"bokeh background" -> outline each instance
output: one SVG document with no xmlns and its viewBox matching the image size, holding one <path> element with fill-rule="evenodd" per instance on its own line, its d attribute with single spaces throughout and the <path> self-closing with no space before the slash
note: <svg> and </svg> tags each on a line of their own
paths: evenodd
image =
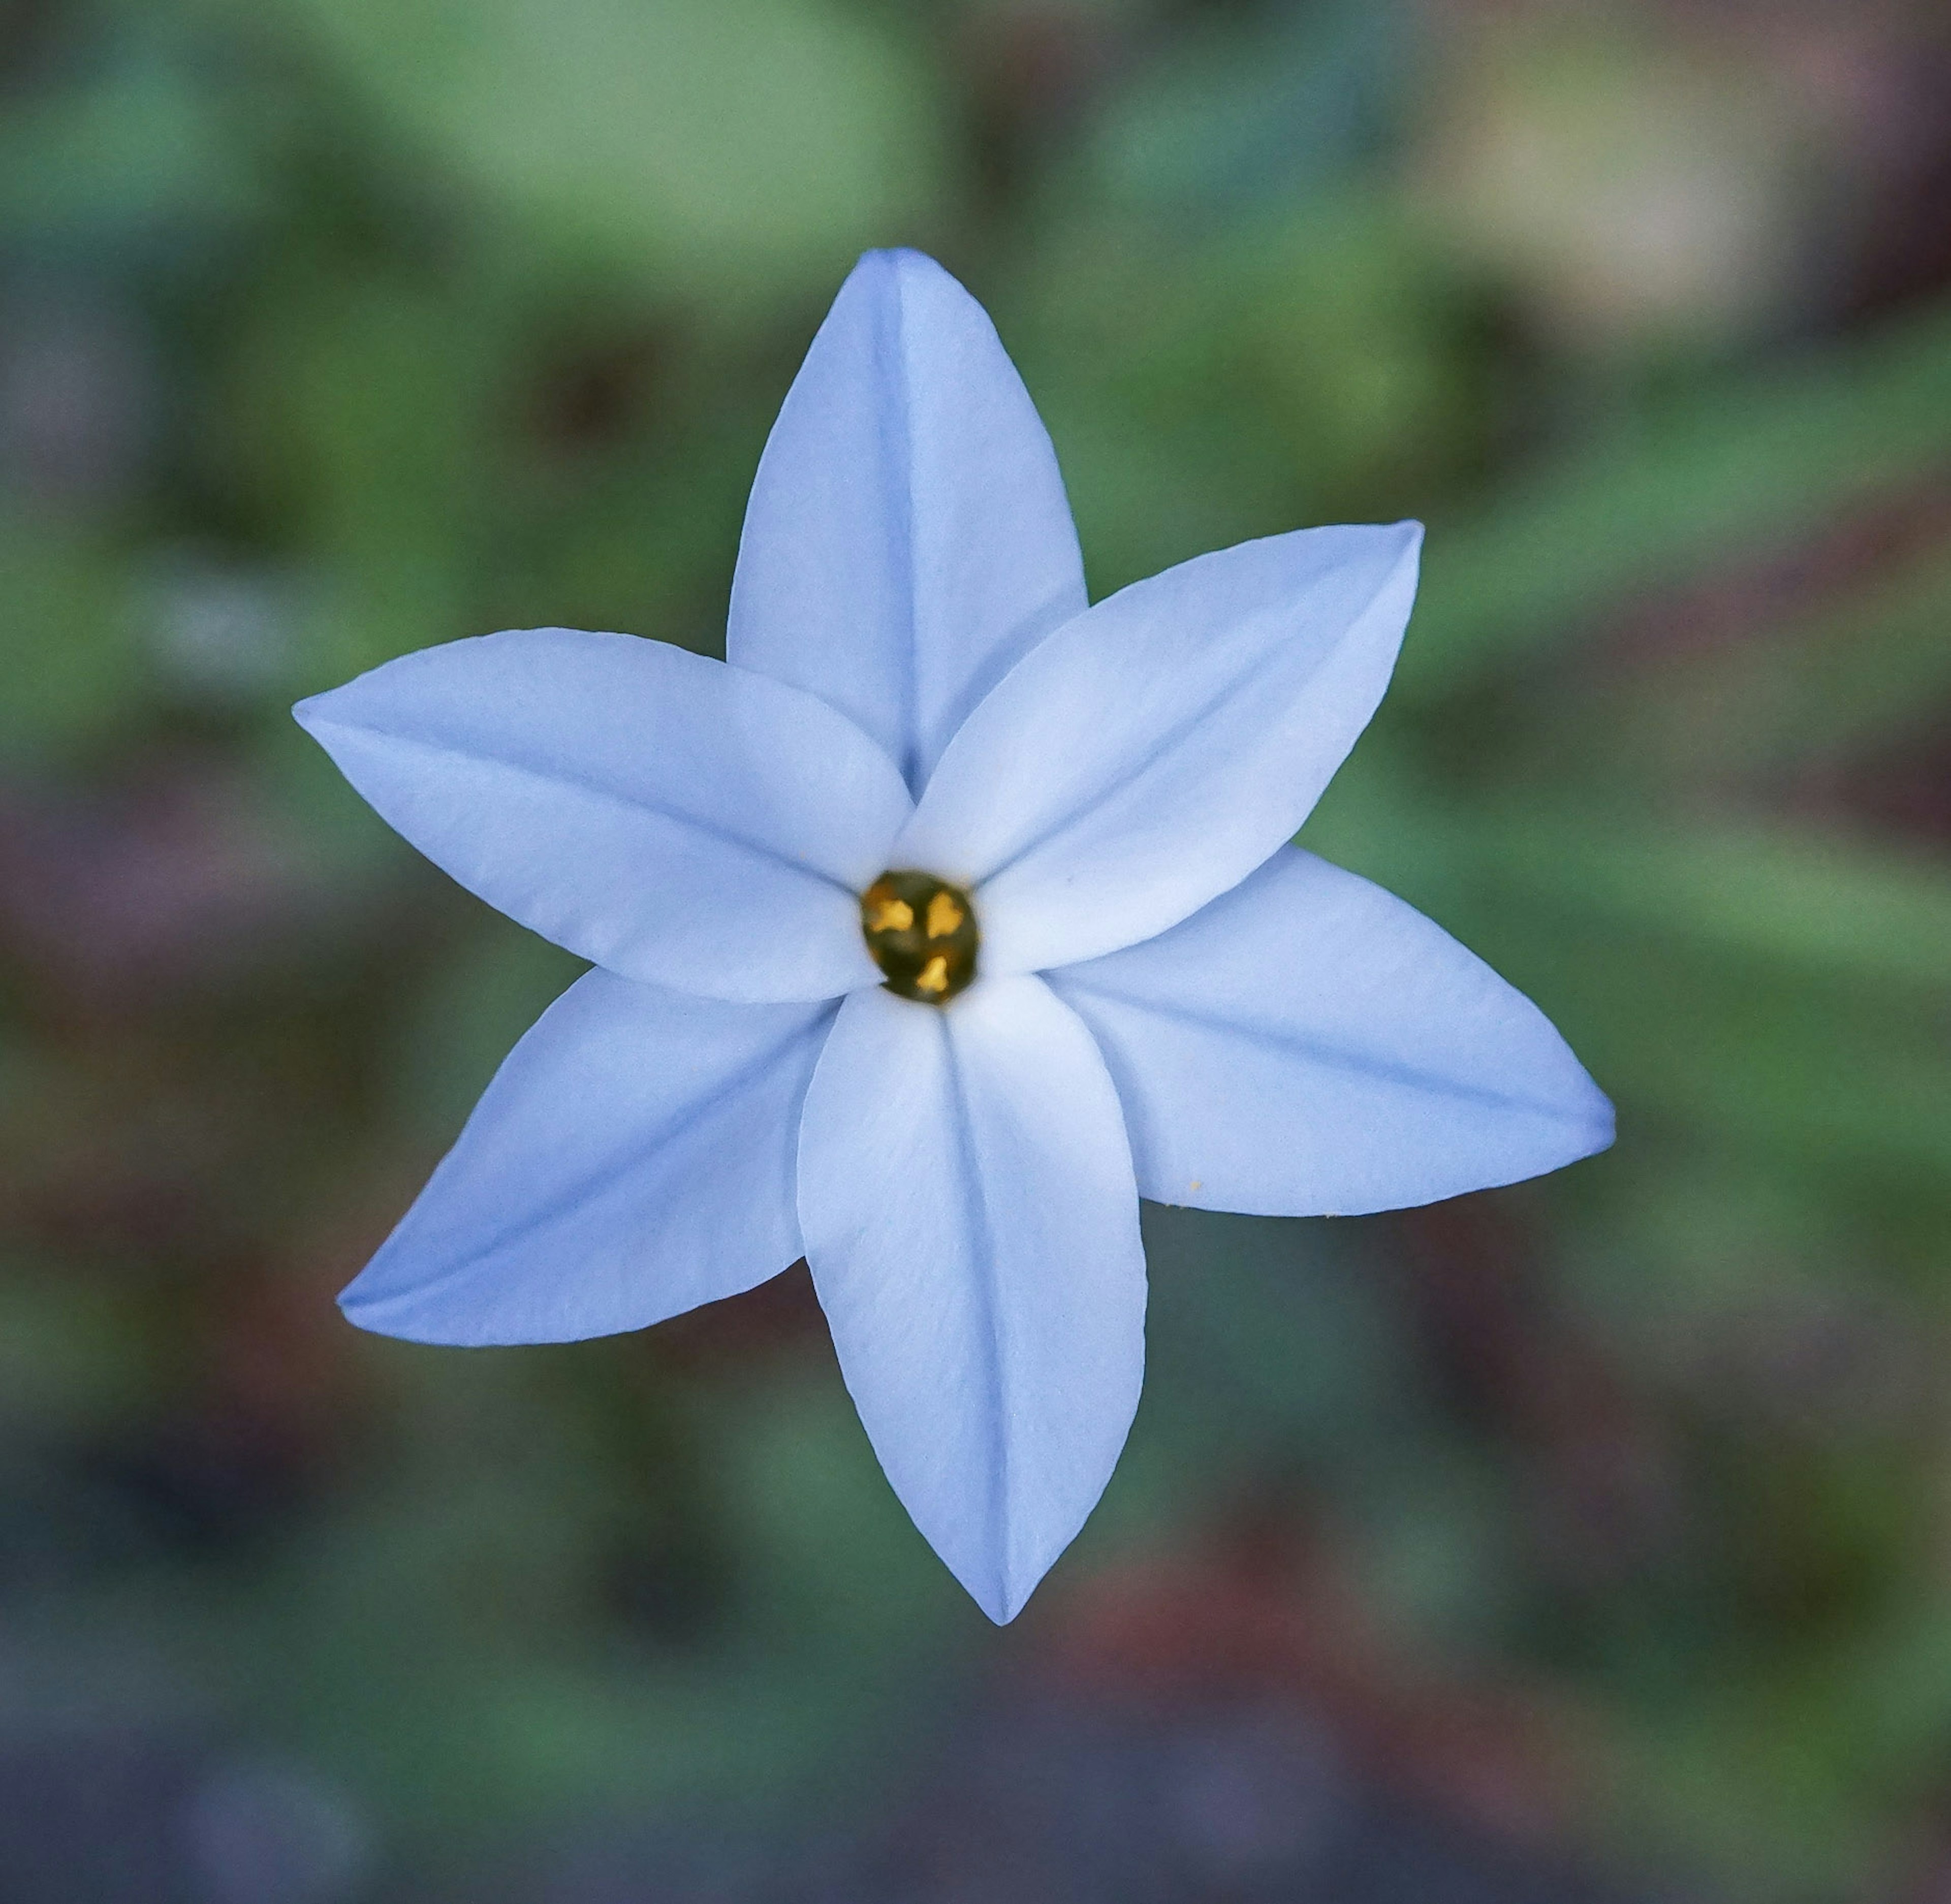
<svg viewBox="0 0 1951 1904">
<path fill-rule="evenodd" d="M 1112 1903 L 1548 1904 L 1587 1899 L 1932 1904 L 1951 1886 L 1951 19 L 1940 0 L 7 0 L 0 8 L 0 1898 L 25 1904 Z M 1015 1627 L 991 1629 L 907 1525 L 853 1418 L 804 1272 L 641 1336 L 537 1350 L 442 1352 L 360 1335 L 332 1300 L 407 1203 L 503 1053 L 576 967 L 457 890 L 386 832 L 289 722 L 289 701 L 409 648 L 511 624 L 623 629 L 717 652 L 745 492 L 776 404 L 856 251 L 891 242 L 934 251 L 988 304 L 1051 427 L 1097 594 L 1206 548 L 1319 520 L 1426 519 L 1426 583 L 1394 692 L 1303 837 L 1430 911 L 1541 1002 L 1619 1103 L 1617 1148 L 1550 1180 L 1380 1219 L 1279 1222 L 1150 1210 L 1151 1373 L 1129 1450 L 1100 1512 Z"/>
</svg>

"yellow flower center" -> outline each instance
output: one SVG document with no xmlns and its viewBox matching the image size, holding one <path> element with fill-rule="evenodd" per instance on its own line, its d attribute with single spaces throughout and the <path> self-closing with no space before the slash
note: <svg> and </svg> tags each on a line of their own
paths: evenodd
<svg viewBox="0 0 1951 1904">
<path fill-rule="evenodd" d="M 913 871 L 891 871 L 883 873 L 861 896 L 862 929 L 870 954 L 885 975 L 886 988 L 902 997 L 923 1003 L 943 1004 L 966 988 L 975 977 L 979 937 L 972 905 L 967 893 L 931 874 Z"/>
</svg>

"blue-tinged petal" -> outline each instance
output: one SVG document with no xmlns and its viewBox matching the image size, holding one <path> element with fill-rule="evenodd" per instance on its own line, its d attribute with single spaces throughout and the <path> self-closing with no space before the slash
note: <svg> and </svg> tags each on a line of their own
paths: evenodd
<svg viewBox="0 0 1951 1904">
<path fill-rule="evenodd" d="M 878 741 L 918 789 L 951 736 L 986 691 L 1048 631 L 1086 606 L 1077 542 L 1054 454 L 1042 424 L 985 314 L 958 282 L 926 257 L 904 251 L 868 253 L 843 286 L 786 398 L 760 464 L 748 511 L 732 598 L 727 652 L 730 660 L 820 694 Z"/>
<path fill-rule="evenodd" d="M 1433 922 L 1377 886 L 1296 848 L 1286 847 L 1244 882 L 1161 937 L 1051 975 L 1050 983 L 1092 1030 L 1116 1082 L 1142 1194 L 1161 1202 L 1268 1215 L 1352 1214 L 1422 1203 L 1544 1173 L 1605 1147 L 1612 1140 L 1612 1109 L 1542 1013 Z"/>
<path fill-rule="evenodd" d="M 813 1000 L 879 982 L 861 938 L 855 894 L 888 865 L 888 845 L 911 807 L 902 781 L 884 754 L 833 708 L 803 691 L 664 644 L 631 636 L 542 629 L 460 640 L 403 657 L 298 706 L 297 717 L 382 817 L 457 881 L 501 910 L 575 953 L 623 975 L 701 994 L 744 1001 Z"/>
<path fill-rule="evenodd" d="M 364 1328 L 419 1341 L 467 1346 L 566 1341 L 638 1328 L 771 1278 L 801 1254 L 794 1198 L 794 1156 L 804 1094 L 836 1008 L 832 1004 L 738 1005 L 648 987 L 598 970 L 586 974 L 552 1005 L 505 1060 L 450 1153 L 391 1237 L 340 1299 L 348 1316 Z"/>
<path fill-rule="evenodd" d="M 844 1000 L 807 1094 L 801 1135 L 799 1210 L 807 1254 L 848 1386 L 885 1473 L 922 1533 L 983 1609 L 999 1622 L 1011 1619 L 1096 1503 L 1122 1446 L 1141 1385 L 1145 1282 L 1131 1164 L 1116 1094 L 1089 1034 L 1038 979 L 1023 977 L 981 982 L 945 1010 L 868 991 Z"/>
<path fill-rule="evenodd" d="M 1194 559 L 1109 598 L 1048 637 L 982 701 L 951 743 L 895 850 L 896 861 L 978 887 L 985 969 L 993 972 L 1047 969 L 1100 955 L 1162 932 L 1238 882 L 1297 831 L 1384 691 L 1413 599 L 1421 529 L 1406 524 L 1300 531 Z"/>
</svg>

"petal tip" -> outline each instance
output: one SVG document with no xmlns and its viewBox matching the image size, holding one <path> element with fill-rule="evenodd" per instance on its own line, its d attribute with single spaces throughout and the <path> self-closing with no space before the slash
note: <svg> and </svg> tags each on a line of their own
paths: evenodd
<svg viewBox="0 0 1951 1904">
<path fill-rule="evenodd" d="M 1587 1078 L 1590 1099 L 1587 1113 L 1587 1147 L 1579 1153 L 1581 1157 L 1599 1154 L 1613 1146 L 1617 1134 L 1616 1109 L 1612 1100 Z"/>
<path fill-rule="evenodd" d="M 957 1579 L 986 1618 L 999 1628 L 1011 1624 L 1021 1612 L 1041 1582 L 1044 1575 L 1041 1571 L 1035 1577 L 1022 1584 L 994 1575 L 980 1584 L 958 1572 Z"/>
<path fill-rule="evenodd" d="M 972 306 L 980 313 L 982 307 L 964 284 L 938 261 L 923 251 L 909 247 L 891 247 L 863 251 L 843 284 L 835 304 L 851 292 L 872 298 L 885 298 L 903 302 L 908 295 L 928 296 L 931 292 L 947 298 L 951 304 Z M 982 318 L 985 326 L 989 322 L 985 312 Z"/>
<path fill-rule="evenodd" d="M 291 711 L 295 722 L 308 734 L 315 735 L 318 727 L 326 718 L 326 706 L 339 691 L 333 688 L 302 698 L 293 704 Z"/>
<path fill-rule="evenodd" d="M 1616 1115 L 1612 1101 L 1587 1072 L 1560 1037 L 1556 1038 L 1562 1070 L 1556 1089 L 1544 1087 L 1538 1100 L 1541 1109 L 1548 1109 L 1561 1135 L 1529 1175 L 1547 1175 L 1604 1152 L 1613 1145 L 1616 1133 Z"/>
<path fill-rule="evenodd" d="M 1577 1090 L 1561 1100 L 1558 1116 L 1563 1135 L 1560 1146 L 1553 1147 L 1548 1161 L 1541 1162 L 1529 1175 L 1545 1175 L 1602 1153 L 1613 1146 L 1616 1135 L 1616 1113 L 1612 1100 L 1574 1060 Z"/>
<path fill-rule="evenodd" d="M 1425 525 L 1418 519 L 1404 519 L 1388 526 L 1386 532 L 1396 538 L 1399 546 L 1398 567 L 1413 570 L 1419 567 L 1426 532 Z"/>
<path fill-rule="evenodd" d="M 1008 1596 L 999 1600 L 979 1599 L 977 1603 L 986 1618 L 999 1628 L 1010 1625 L 1018 1615 L 1029 1597 L 1028 1592 L 1018 1596 Z"/>
<path fill-rule="evenodd" d="M 377 1257 L 338 1295 L 337 1305 L 347 1321 L 365 1332 L 430 1347 L 473 1347 L 479 1338 L 465 1332 L 428 1328 L 423 1316 L 417 1317 L 413 1290 L 369 1291 L 364 1288 L 382 1258 Z"/>
<path fill-rule="evenodd" d="M 915 270 L 946 277 L 950 275 L 932 257 L 913 247 L 891 246 L 869 249 L 862 253 L 850 276 L 865 271 L 898 273 L 905 270 Z"/>
<path fill-rule="evenodd" d="M 384 1324 L 376 1313 L 383 1305 L 359 1291 L 361 1278 L 356 1278 L 336 1298 L 337 1306 L 348 1323 L 370 1333 L 392 1335 L 398 1332 Z"/>
<path fill-rule="evenodd" d="M 337 1300 L 342 1314 L 354 1326 L 367 1333 L 428 1347 L 468 1347 L 495 1345 L 498 1338 L 488 1334 L 431 1327 L 414 1317 L 411 1299 L 367 1298 L 356 1294 L 357 1279 Z"/>
</svg>

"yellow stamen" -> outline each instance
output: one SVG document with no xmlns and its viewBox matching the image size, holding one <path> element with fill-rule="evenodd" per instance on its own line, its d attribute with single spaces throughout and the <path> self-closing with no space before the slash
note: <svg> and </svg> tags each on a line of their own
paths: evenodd
<svg viewBox="0 0 1951 1904">
<path fill-rule="evenodd" d="M 868 953 L 884 974 L 888 988 L 900 997 L 939 1007 L 949 1004 L 974 981 L 979 943 L 976 910 L 968 894 L 928 872 L 895 868 L 882 874 L 860 894 L 860 916 Z"/>
</svg>

